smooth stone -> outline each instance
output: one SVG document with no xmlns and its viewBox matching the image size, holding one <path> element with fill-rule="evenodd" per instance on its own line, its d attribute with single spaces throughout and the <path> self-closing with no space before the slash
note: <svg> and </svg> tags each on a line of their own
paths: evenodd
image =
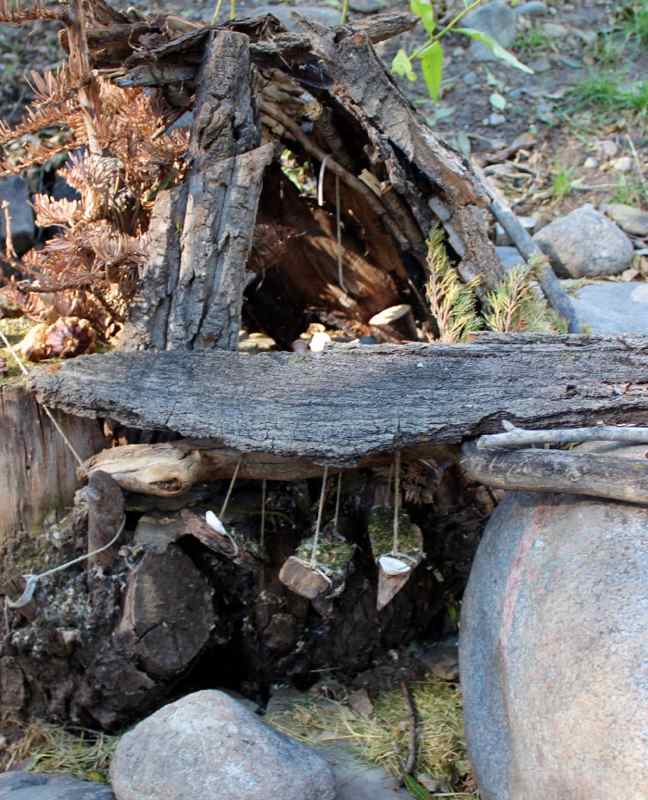
<svg viewBox="0 0 648 800">
<path fill-rule="evenodd" d="M 561 494 L 509 492 L 490 518 L 474 560 L 461 610 L 460 661 L 467 746 L 482 800 L 565 800 L 569 798 L 643 800 L 648 797 L 648 676 L 645 659 L 648 628 L 648 507 Z M 624 449 L 599 443 L 598 452 L 645 460 L 646 445 Z"/>
<path fill-rule="evenodd" d="M 595 209 L 591 204 L 587 204 L 554 221 L 536 233 L 533 238 L 550 260 L 557 274 L 562 277 L 594 277 L 618 274 L 629 267 L 634 257 L 634 248 L 630 239 L 617 225 Z"/>
<path fill-rule="evenodd" d="M 509 246 L 497 246 L 496 251 L 502 265 L 507 272 L 517 267 L 522 266 L 526 263 L 517 248 Z"/>
<path fill-rule="evenodd" d="M 630 172 L 633 168 L 633 159 L 629 156 L 623 156 L 618 158 L 611 162 L 612 169 L 617 172 L 624 173 Z"/>
<path fill-rule="evenodd" d="M 639 334 L 648 335 L 648 282 L 613 282 L 607 281 L 582 286 L 571 300 L 580 324 L 587 327 L 593 334 L 611 335 L 624 334 Z"/>
<path fill-rule="evenodd" d="M 514 9 L 510 7 L 506 0 L 492 0 L 466 15 L 462 23 L 462 27 L 475 29 L 490 35 L 502 46 L 506 48 L 511 47 L 517 32 L 517 15 Z M 486 45 L 477 41 L 472 41 L 469 50 L 469 56 L 478 61 L 494 61 L 498 59 Z"/>
<path fill-rule="evenodd" d="M 328 27 L 336 27 L 340 25 L 341 11 L 335 8 L 323 6 L 299 6 L 293 7 L 281 4 L 275 5 L 265 5 L 257 7 L 250 16 L 258 16 L 272 14 L 290 31 L 304 32 L 296 14 Z"/>
<path fill-rule="evenodd" d="M 380 767 L 366 763 L 343 746 L 333 745 L 316 749 L 329 763 L 334 773 L 337 790 L 334 800 L 412 800 L 412 796 L 407 792 L 399 787 L 399 781 Z"/>
<path fill-rule="evenodd" d="M 601 153 L 604 157 L 609 159 L 613 158 L 618 154 L 619 148 L 617 143 L 612 140 L 604 140 L 599 143 L 598 147 Z"/>
<path fill-rule="evenodd" d="M 11 219 L 11 233 L 13 245 L 17 254 L 21 255 L 31 248 L 35 241 L 36 229 L 34 212 L 31 204 L 28 184 L 22 177 L 16 176 L 0 179 L 0 203 L 9 202 L 9 212 Z M 5 216 L 3 211 L 0 215 L 0 245 L 4 253 L 6 239 Z"/>
<path fill-rule="evenodd" d="M 194 800 L 198 798 L 225 800 L 266 800 L 336 800 L 335 777 L 327 761 L 317 752 L 273 729 L 241 704 L 222 692 L 207 690 L 193 693 L 160 709 L 137 725 L 120 739 L 111 764 L 111 778 L 116 800 Z"/>
<path fill-rule="evenodd" d="M 494 113 L 488 117 L 488 125 L 493 126 L 491 127 L 496 127 L 507 122 L 506 117 L 500 114 Z"/>
<path fill-rule="evenodd" d="M 0 800 L 114 800 L 114 795 L 110 788 L 106 785 L 77 779 L 69 776 L 17 771 L 11 771 L 0 774 Z"/>
<path fill-rule="evenodd" d="M 612 203 L 603 207 L 603 211 L 610 217 L 628 234 L 642 237 L 648 235 L 648 212 L 642 210 L 632 206 L 618 203 Z"/>
<path fill-rule="evenodd" d="M 585 161 L 583 165 L 585 169 L 594 169 L 598 167 L 599 165 L 599 161 L 593 157 L 588 157 Z"/>
</svg>

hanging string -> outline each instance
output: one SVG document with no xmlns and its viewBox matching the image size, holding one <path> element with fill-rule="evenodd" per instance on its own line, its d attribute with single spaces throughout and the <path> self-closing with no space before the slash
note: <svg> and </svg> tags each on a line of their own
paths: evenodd
<svg viewBox="0 0 648 800">
<path fill-rule="evenodd" d="M 326 491 L 326 485 L 328 474 L 328 466 L 325 466 L 323 475 L 316 527 L 315 534 L 313 538 L 313 545 L 310 565 L 315 570 L 317 562 L 317 553 L 321 524 Z"/>
<path fill-rule="evenodd" d="M 238 474 L 242 461 L 242 457 L 239 457 L 230 482 L 229 486 L 220 511 L 219 517 L 221 521 L 222 521 L 228 505 Z"/>
<path fill-rule="evenodd" d="M 339 533 L 338 527 L 341 495 L 342 475 L 341 471 L 338 474 L 336 501 L 334 520 L 334 530 L 336 534 Z"/>
<path fill-rule="evenodd" d="M 266 503 L 267 480 L 263 478 L 262 483 L 261 517 L 260 544 L 262 551 L 264 550 L 265 536 L 265 525 Z"/>
<path fill-rule="evenodd" d="M 12 601 L 6 598 L 6 605 L 10 608 L 20 608 L 29 604 L 33 597 L 37 585 L 39 581 L 49 576 L 95 556 L 115 545 L 124 529 L 126 517 L 124 516 L 118 529 L 114 537 L 106 544 L 101 547 L 39 574 L 34 574 L 23 576 L 26 580 L 26 585 L 22 595 L 17 601 Z"/>
<path fill-rule="evenodd" d="M 80 456 L 46 405 L 41 404 L 44 411 L 61 437 L 80 467 L 85 473 L 84 463 Z M 3 331 L 0 331 L 0 337 L 20 369 L 25 376 L 29 379 L 29 372 L 5 335 Z"/>
<path fill-rule="evenodd" d="M 399 550 L 399 519 L 401 498 L 400 491 L 401 451 L 396 451 L 394 465 L 394 509 L 393 536 L 393 554 L 398 554 Z"/>
<path fill-rule="evenodd" d="M 346 293 L 346 288 L 344 282 L 342 252 L 343 254 L 342 243 L 341 205 L 340 190 L 340 178 L 336 172 L 335 177 L 336 203 L 336 227 L 337 249 L 338 283 L 342 291 Z"/>
</svg>

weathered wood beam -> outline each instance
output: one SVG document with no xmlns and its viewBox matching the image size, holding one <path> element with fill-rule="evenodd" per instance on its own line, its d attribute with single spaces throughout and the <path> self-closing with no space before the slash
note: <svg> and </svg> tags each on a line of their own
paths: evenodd
<svg viewBox="0 0 648 800">
<path fill-rule="evenodd" d="M 212 439 L 214 443 L 243 453 L 265 453 L 349 467 L 369 456 L 410 448 L 422 452 L 431 447 L 501 430 L 503 418 L 521 426 L 550 428 L 598 423 L 615 424 L 645 423 L 648 419 L 648 337 L 524 336 L 485 335 L 468 345 L 341 346 L 320 354 L 271 353 L 252 356 L 226 352 L 116 353 L 81 357 L 62 364 L 57 370 L 37 369 L 31 378 L 40 401 L 81 416 L 107 417 L 136 428 L 175 432 L 187 437 Z"/>
<path fill-rule="evenodd" d="M 648 504 L 648 462 L 613 455 L 607 456 L 589 453 L 536 449 L 508 450 L 480 449 L 472 442 L 464 444 L 462 450 L 461 467 L 468 478 L 494 488 L 516 491 L 558 492 L 644 504 Z"/>
</svg>

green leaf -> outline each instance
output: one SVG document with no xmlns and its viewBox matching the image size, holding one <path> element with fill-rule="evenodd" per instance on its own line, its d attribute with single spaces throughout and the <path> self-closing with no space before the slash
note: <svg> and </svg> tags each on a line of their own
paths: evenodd
<svg viewBox="0 0 648 800">
<path fill-rule="evenodd" d="M 392 70 L 395 74 L 403 77 L 407 77 L 410 81 L 416 81 L 416 73 L 415 73 L 410 59 L 405 50 L 401 48 L 392 61 Z"/>
<path fill-rule="evenodd" d="M 472 39 L 479 41 L 486 45 L 493 53 L 498 58 L 502 60 L 506 63 L 529 74 L 534 74 L 533 70 L 521 62 L 510 52 L 504 48 L 490 35 L 478 30 L 467 28 L 456 28 L 455 32 L 463 33 Z"/>
<path fill-rule="evenodd" d="M 505 98 L 500 94 L 495 92 L 490 95 L 489 101 L 491 105 L 496 109 L 502 111 L 507 107 L 507 102 Z"/>
<path fill-rule="evenodd" d="M 434 100 L 438 99 L 440 95 L 443 71 L 443 64 L 444 54 L 442 46 L 436 41 L 431 47 L 426 49 L 425 53 L 420 58 L 423 75 L 430 97 Z"/>
<path fill-rule="evenodd" d="M 403 782 L 405 787 L 411 796 L 417 800 L 431 800 L 432 796 L 419 782 L 410 775 L 403 775 Z"/>
<path fill-rule="evenodd" d="M 426 31 L 430 35 L 434 33 L 436 27 L 435 14 L 433 6 L 425 0 L 410 0 L 410 8 L 412 13 L 420 19 Z"/>
</svg>

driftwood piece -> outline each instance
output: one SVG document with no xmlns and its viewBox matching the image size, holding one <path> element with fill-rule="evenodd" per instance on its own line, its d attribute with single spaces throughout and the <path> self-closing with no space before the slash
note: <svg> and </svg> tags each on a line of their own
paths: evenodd
<svg viewBox="0 0 648 800">
<path fill-rule="evenodd" d="M 648 340 L 644 337 L 584 337 L 484 335 L 471 345 L 424 345 L 341 347 L 319 354 L 274 353 L 249 356 L 224 352 L 192 353 L 118 353 L 80 357 L 60 365 L 58 371 L 34 370 L 31 379 L 41 401 L 79 415 L 107 417 L 136 428 L 172 431 L 183 436 L 212 439 L 217 445 L 245 453 L 268 453 L 342 466 L 353 466 L 366 457 L 402 449 L 404 459 L 426 452 L 431 447 L 501 430 L 502 418 L 526 426 L 560 427 L 600 422 L 628 424 L 645 421 L 648 404 Z"/>
<path fill-rule="evenodd" d="M 260 146 L 260 133 L 252 100 L 252 77 L 247 36 L 222 31 L 211 35 L 199 79 L 189 154 L 191 165 L 185 184 L 169 193 L 162 193 L 156 204 L 150 228 L 151 246 L 150 253 L 122 340 L 125 349 L 237 349 L 247 259 L 250 249 L 264 170 L 274 154 L 272 144 Z"/>
<path fill-rule="evenodd" d="M 624 443 L 628 445 L 643 444 L 648 444 L 648 428 L 597 425 L 589 428 L 575 428 L 555 430 L 531 430 L 510 426 L 506 432 L 482 436 L 477 441 L 478 449 L 496 448 L 501 449 L 513 449 L 544 445 L 553 446 L 596 441 Z"/>
<path fill-rule="evenodd" d="M 168 443 L 129 445 L 103 450 L 85 461 L 83 470 L 90 475 L 98 471 L 108 473 L 124 490 L 145 495 L 169 498 L 184 495 L 194 484 L 230 478 L 239 462 L 240 454 L 235 449 L 219 447 L 211 440 L 181 440 Z M 249 453 L 241 462 L 238 475 L 240 479 L 284 481 L 312 478 L 322 476 L 323 467 L 309 460 L 262 453 Z"/>
<path fill-rule="evenodd" d="M 474 443 L 465 443 L 462 449 L 461 465 L 467 477 L 494 488 L 519 491 L 561 492 L 644 504 L 648 504 L 648 461 L 585 453 L 577 453 L 553 450 L 529 449 L 509 451 L 477 448 Z"/>
</svg>

